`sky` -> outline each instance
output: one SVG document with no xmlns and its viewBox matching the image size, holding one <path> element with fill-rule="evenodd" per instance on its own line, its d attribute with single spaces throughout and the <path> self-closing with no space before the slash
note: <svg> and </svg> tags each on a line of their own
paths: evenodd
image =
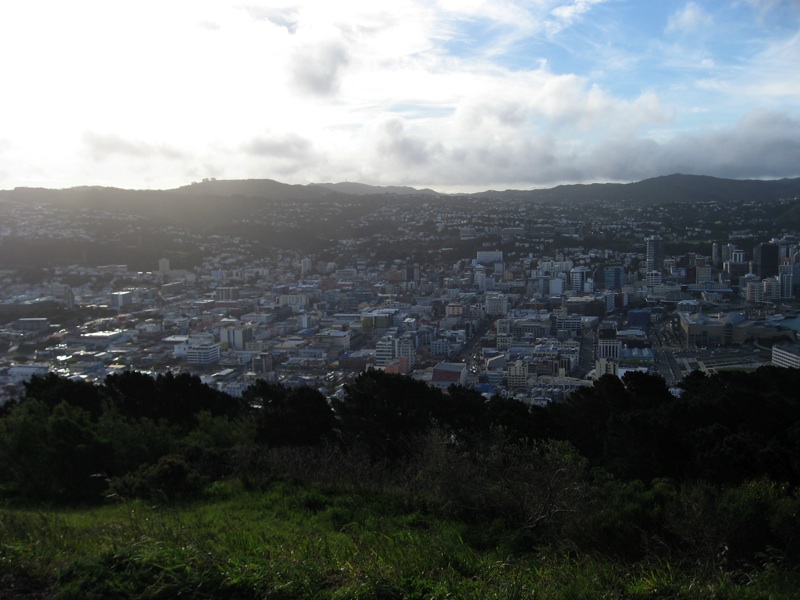
<svg viewBox="0 0 800 600">
<path fill-rule="evenodd" d="M 427 0 L 305 0 L 284 2 L 253 0 L 6 0 L 0 6 L 0 189 L 28 186 L 58 188 L 93 184 L 133 189 L 170 189 L 205 179 L 271 179 L 294 184 L 347 181 L 379 185 L 405 185 L 447 192 L 545 188 L 565 183 L 626 182 L 679 172 L 733 178 L 768 179 L 800 176 L 800 0 Z"/>
</svg>

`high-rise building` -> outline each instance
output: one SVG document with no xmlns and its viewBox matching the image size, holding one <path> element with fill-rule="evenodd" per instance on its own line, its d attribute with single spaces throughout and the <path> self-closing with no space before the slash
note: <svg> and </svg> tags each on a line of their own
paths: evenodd
<svg viewBox="0 0 800 600">
<path fill-rule="evenodd" d="M 584 291 L 584 285 L 589 274 L 587 267 L 574 267 L 570 272 L 570 282 L 572 293 L 580 293 Z"/>
<path fill-rule="evenodd" d="M 779 248 L 778 244 L 772 243 L 762 243 L 755 247 L 753 251 L 753 273 L 763 279 L 769 277 L 773 277 L 778 275 L 779 258 Z"/>
<path fill-rule="evenodd" d="M 376 351 L 375 353 L 376 365 L 380 367 L 385 367 L 393 359 L 398 356 L 397 350 L 398 340 L 392 336 L 388 335 L 381 338 L 376 344 Z"/>
<path fill-rule="evenodd" d="M 646 243 L 646 271 L 657 271 L 661 272 L 663 270 L 664 250 L 664 240 L 658 236 L 650 236 L 645 239 Z"/>
<path fill-rule="evenodd" d="M 623 288 L 624 282 L 624 269 L 620 266 L 610 266 L 603 269 L 604 278 L 604 282 L 606 289 L 615 290 Z"/>
<path fill-rule="evenodd" d="M 780 291 L 781 298 L 792 298 L 794 295 L 794 285 L 793 281 L 794 277 L 794 265 L 787 263 L 779 265 L 779 274 L 781 293 Z"/>
</svg>

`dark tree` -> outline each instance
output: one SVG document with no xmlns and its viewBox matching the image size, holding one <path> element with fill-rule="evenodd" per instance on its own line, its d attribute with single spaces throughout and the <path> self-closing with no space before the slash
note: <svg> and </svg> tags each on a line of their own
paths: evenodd
<svg viewBox="0 0 800 600">
<path fill-rule="evenodd" d="M 307 386 L 288 388 L 261 380 L 258 380 L 243 393 L 245 400 L 258 407 L 256 423 L 256 442 L 272 447 L 285 446 L 314 446 L 333 439 L 335 423 L 334 413 L 323 394 L 317 390 Z"/>
<path fill-rule="evenodd" d="M 390 374 L 375 369 L 359 375 L 352 384 L 345 386 L 345 398 L 333 401 L 333 407 L 338 419 L 344 443 L 364 445 L 374 458 L 396 458 L 408 454 L 411 448 L 410 442 L 411 438 L 422 434 L 428 430 L 433 422 L 433 405 L 441 401 L 441 391 L 425 383 L 405 376 Z"/>
</svg>

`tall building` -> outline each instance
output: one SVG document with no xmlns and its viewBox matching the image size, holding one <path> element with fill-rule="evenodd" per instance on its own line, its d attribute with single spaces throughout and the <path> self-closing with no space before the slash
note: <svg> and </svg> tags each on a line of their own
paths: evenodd
<svg viewBox="0 0 800 600">
<path fill-rule="evenodd" d="M 514 362 L 509 364 L 507 368 L 507 385 L 508 389 L 515 389 L 527 386 L 528 366 L 526 362 L 520 359 L 519 359 Z"/>
<path fill-rule="evenodd" d="M 621 289 L 625 282 L 625 276 L 623 267 L 619 266 L 610 266 L 603 269 L 604 281 L 606 289 L 613 290 Z"/>
<path fill-rule="evenodd" d="M 416 352 L 414 340 L 410 335 L 405 334 L 399 338 L 396 349 L 398 358 L 405 358 L 407 367 L 413 367 L 415 363 L 415 356 Z"/>
<path fill-rule="evenodd" d="M 664 240 L 658 236 L 651 236 L 646 238 L 646 267 L 647 271 L 657 271 L 661 272 L 663 270 L 664 252 Z"/>
<path fill-rule="evenodd" d="M 778 275 L 779 258 L 779 248 L 778 244 L 772 243 L 761 243 L 753 249 L 753 273 L 763 279 L 769 277 L 773 277 Z"/>
<path fill-rule="evenodd" d="M 388 335 L 383 337 L 376 343 L 375 352 L 376 366 L 383 367 L 389 364 L 392 360 L 398 356 L 397 350 L 398 340 L 392 336 Z"/>
<path fill-rule="evenodd" d="M 786 263 L 779 265 L 779 274 L 781 290 L 781 298 L 792 298 L 794 295 L 794 285 L 793 281 L 794 277 L 794 265 Z"/>
<path fill-rule="evenodd" d="M 570 272 L 570 282 L 572 293 L 580 293 L 584 291 L 584 285 L 589 275 L 589 270 L 585 267 L 574 267 Z"/>
</svg>

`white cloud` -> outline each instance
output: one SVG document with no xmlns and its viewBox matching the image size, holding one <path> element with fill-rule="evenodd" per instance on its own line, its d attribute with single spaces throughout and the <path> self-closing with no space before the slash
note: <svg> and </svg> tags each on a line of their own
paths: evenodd
<svg viewBox="0 0 800 600">
<path fill-rule="evenodd" d="M 58 186 L 98 182 L 135 188 L 141 180 L 162 187 L 178 186 L 189 177 L 292 177 L 297 182 L 344 179 L 440 187 L 444 189 L 541 185 L 551 182 L 621 179 L 661 174 L 663 169 L 708 167 L 732 173 L 751 159 L 755 171 L 767 169 L 760 158 L 746 154 L 743 139 L 750 135 L 786 176 L 800 173 L 769 148 L 795 149 L 781 130 L 795 131 L 800 81 L 795 75 L 800 37 L 790 18 L 782 30 L 751 26 L 739 44 L 721 49 L 714 45 L 717 30 L 733 35 L 738 31 L 712 3 L 689 2 L 669 17 L 666 28 L 629 41 L 639 24 L 623 20 L 622 13 L 648 11 L 651 7 L 634 3 L 626 8 L 584 0 L 397 0 L 391 4 L 364 0 L 246 0 L 243 4 L 205 0 L 118 2 L 43 0 L 36 3 L 0 3 L 0 22 L 12 24 L 0 39 L 0 53 L 6 57 L 0 111 L 4 180 Z M 777 5 L 763 19 L 783 10 Z"/>
<path fill-rule="evenodd" d="M 709 26 L 714 22 L 712 16 L 708 13 L 695 2 L 689 2 L 670 16 L 667 22 L 666 31 L 670 33 L 687 34 Z"/>
</svg>

